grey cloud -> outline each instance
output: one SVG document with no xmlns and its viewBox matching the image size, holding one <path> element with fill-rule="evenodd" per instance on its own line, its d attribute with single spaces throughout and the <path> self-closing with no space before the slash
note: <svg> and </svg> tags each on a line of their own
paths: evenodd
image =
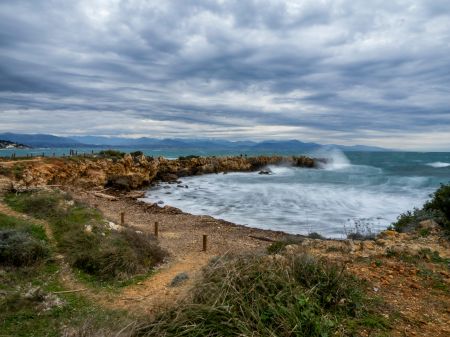
<svg viewBox="0 0 450 337">
<path fill-rule="evenodd" d="M 450 53 L 450 7 L 447 1 L 382 1 L 360 2 L 347 0 L 331 1 L 163 1 L 120 1 L 107 3 L 101 0 L 39 2 L 31 1 L 1 1 L 0 10 L 0 131 L 26 130 L 36 132 L 36 120 L 43 124 L 47 115 L 51 133 L 57 128 L 57 121 L 49 122 L 56 115 L 64 122 L 70 121 L 78 127 L 58 133 L 97 133 L 129 135 L 159 132 L 160 137 L 175 134 L 182 136 L 197 136 L 199 127 L 206 134 L 232 138 L 263 138 L 269 126 L 272 139 L 278 126 L 280 139 L 293 135 L 285 133 L 290 127 L 299 128 L 295 138 L 306 140 L 314 135 L 331 135 L 337 130 L 341 135 L 334 140 L 351 143 L 362 138 L 367 130 L 373 130 L 372 145 L 386 133 L 413 135 L 434 130 L 449 131 Z M 88 117 L 90 113 L 101 124 L 95 126 Z M 39 131 L 45 131 L 45 125 L 39 125 Z"/>
</svg>

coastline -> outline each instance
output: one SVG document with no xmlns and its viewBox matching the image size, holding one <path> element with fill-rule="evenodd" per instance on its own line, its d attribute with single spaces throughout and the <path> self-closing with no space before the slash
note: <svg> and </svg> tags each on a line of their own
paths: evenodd
<svg viewBox="0 0 450 337">
<path fill-rule="evenodd" d="M 387 230 L 370 240 L 363 240 L 311 238 L 275 231 L 244 226 L 207 216 L 193 215 L 170 206 L 161 207 L 138 200 L 143 194 L 139 187 L 122 190 L 106 187 L 108 174 L 121 173 L 124 178 L 142 174 L 140 165 L 130 166 L 124 161 L 112 161 L 88 162 L 84 159 L 68 160 L 37 159 L 26 162 L 19 180 L 0 175 L 0 190 L 16 189 L 20 191 L 61 190 L 69 193 L 77 201 L 99 210 L 105 219 L 117 225 L 121 223 L 121 213 L 125 212 L 125 226 L 153 235 L 155 222 L 159 224 L 158 242 L 169 254 L 168 258 L 149 276 L 114 293 L 93 288 L 77 279 L 65 280 L 70 289 L 87 288 L 85 296 L 104 307 L 123 310 L 132 313 L 154 317 L 166 309 L 174 307 L 189 295 L 196 282 L 201 279 L 203 269 L 213 260 L 228 254 L 237 255 L 259 255 L 282 262 L 285 254 L 310 254 L 315 257 L 340 264 L 343 269 L 366 282 L 368 294 L 382 298 L 387 304 L 384 316 L 395 323 L 392 327 L 392 336 L 399 336 L 413 332 L 425 335 L 444 336 L 449 333 L 448 312 L 446 308 L 450 307 L 450 297 L 432 287 L 438 286 L 448 290 L 450 283 L 450 275 L 445 263 L 433 261 L 438 257 L 440 262 L 450 258 L 450 244 L 439 229 L 432 227 L 428 236 L 423 236 L 420 232 L 402 233 Z M 170 283 L 178 274 L 188 274 L 188 280 L 180 286 L 171 288 Z M 273 243 L 281 243 L 285 252 L 267 256 L 267 250 Z M 11 211 L 0 199 L 0 212 L 21 216 Z M 10 168 L 14 174 L 14 166 L 22 162 L 2 162 L 1 168 Z M 208 235 L 207 250 L 203 251 L 203 235 Z M 427 312 L 427 321 L 423 319 L 423 312 Z"/>
</svg>

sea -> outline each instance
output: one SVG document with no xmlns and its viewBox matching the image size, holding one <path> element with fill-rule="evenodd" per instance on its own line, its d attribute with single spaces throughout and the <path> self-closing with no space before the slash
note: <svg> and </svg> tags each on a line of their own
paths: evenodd
<svg viewBox="0 0 450 337">
<path fill-rule="evenodd" d="M 157 203 L 161 206 L 170 205 L 192 214 L 211 216 L 247 226 L 304 235 L 315 233 L 332 238 L 343 238 L 356 231 L 367 234 L 374 234 L 385 229 L 394 222 L 401 213 L 421 206 L 440 185 L 450 183 L 450 152 L 344 152 L 334 149 L 327 149 L 306 154 L 320 158 L 327 158 L 327 163 L 316 169 L 298 168 L 287 166 L 270 166 L 271 175 L 262 175 L 257 172 L 243 173 L 214 174 L 181 178 L 181 184 L 160 184 L 148 190 L 144 200 L 150 203 Z M 187 151 L 141 150 L 147 155 L 171 158 L 193 154 L 198 155 L 240 155 L 236 153 L 206 151 Z M 9 156 L 14 152 L 22 156 L 32 153 L 35 155 L 58 156 L 69 153 L 69 149 L 0 150 L 0 156 Z M 78 154 L 89 153 L 100 149 L 78 148 Z M 138 150 L 134 148 L 122 149 L 125 153 Z M 262 153 L 250 153 L 247 155 L 257 155 Z"/>
</svg>

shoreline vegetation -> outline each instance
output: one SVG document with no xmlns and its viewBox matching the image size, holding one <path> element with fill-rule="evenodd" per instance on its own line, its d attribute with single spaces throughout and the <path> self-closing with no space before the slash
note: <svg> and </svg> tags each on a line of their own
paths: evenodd
<svg viewBox="0 0 450 337">
<path fill-rule="evenodd" d="M 450 243 L 448 235 L 450 220 L 450 186 L 442 185 L 423 207 L 401 215 L 393 227 L 374 237 L 352 232 L 347 240 L 328 240 L 316 235 L 308 237 L 240 226 L 210 217 L 191 215 L 169 206 L 161 207 L 137 201 L 143 194 L 135 189 L 161 181 L 176 183 L 181 176 L 236 171 L 257 171 L 272 163 L 312 168 L 320 162 L 306 157 L 244 157 L 204 158 L 192 156 L 172 160 L 144 157 L 142 153 L 124 154 L 116 152 L 104 152 L 93 157 L 47 158 L 0 160 L 0 323 L 2 336 L 59 336 L 70 337 L 93 336 L 361 336 L 449 336 L 450 290 Z M 208 237 L 207 246 L 202 246 L 203 235 Z"/>
</svg>

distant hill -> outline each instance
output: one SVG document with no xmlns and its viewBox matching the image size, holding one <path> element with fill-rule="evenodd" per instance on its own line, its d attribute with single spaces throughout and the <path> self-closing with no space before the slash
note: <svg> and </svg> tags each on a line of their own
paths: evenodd
<svg viewBox="0 0 450 337">
<path fill-rule="evenodd" d="M 307 142 L 302 142 L 298 140 L 288 140 L 284 141 L 274 140 L 269 140 L 260 142 L 248 141 L 233 141 L 213 139 L 161 139 L 144 137 L 135 139 L 130 138 L 114 137 L 84 136 L 75 136 L 71 138 L 80 143 L 87 144 L 126 147 L 137 147 L 159 149 L 198 149 L 209 150 L 214 149 L 265 152 L 289 151 L 294 152 L 310 152 L 324 147 L 340 149 L 344 151 L 389 151 L 385 148 L 361 145 L 348 146 L 333 144 L 322 144 Z"/>
<path fill-rule="evenodd" d="M 1 140 L 0 138 L 0 149 L 11 149 L 15 148 L 20 149 L 25 149 L 29 148 L 29 146 L 22 144 L 21 144 L 6 140 Z"/>
<path fill-rule="evenodd" d="M 82 144 L 72 139 L 64 137 L 58 137 L 53 135 L 43 134 L 25 134 L 5 133 L 0 134 L 0 139 L 6 140 L 12 142 L 24 144 L 33 147 L 74 147 L 82 145 Z"/>
<path fill-rule="evenodd" d="M 259 142 L 249 141 L 232 141 L 216 139 L 164 139 L 144 137 L 139 138 L 89 136 L 58 137 L 53 135 L 39 134 L 30 135 L 22 134 L 4 133 L 0 135 L 0 139 L 4 139 L 10 141 L 20 143 L 27 144 L 33 147 L 95 147 L 99 146 L 118 147 L 132 147 L 145 149 L 164 150 L 181 150 L 204 151 L 208 150 L 262 153 L 275 153 L 279 152 L 292 153 L 304 153 L 326 148 L 336 148 L 345 151 L 389 151 L 384 148 L 360 145 L 347 146 L 332 144 L 321 144 L 309 142 L 302 142 L 298 140 L 268 140 Z"/>
</svg>

